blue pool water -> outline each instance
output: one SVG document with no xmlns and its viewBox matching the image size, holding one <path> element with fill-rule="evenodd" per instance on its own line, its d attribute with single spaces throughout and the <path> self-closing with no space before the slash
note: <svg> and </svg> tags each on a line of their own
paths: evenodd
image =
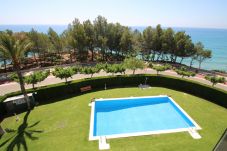
<svg viewBox="0 0 227 151">
<path fill-rule="evenodd" d="M 196 127 L 179 108 L 166 96 L 161 96 L 159 97 L 133 98 L 134 99 L 128 98 L 128 99 L 101 101 L 96 101 L 94 109 L 94 127 L 93 136 L 104 136 L 118 134 L 132 133 L 141 132 L 163 130 L 167 130 L 183 128 Z"/>
</svg>

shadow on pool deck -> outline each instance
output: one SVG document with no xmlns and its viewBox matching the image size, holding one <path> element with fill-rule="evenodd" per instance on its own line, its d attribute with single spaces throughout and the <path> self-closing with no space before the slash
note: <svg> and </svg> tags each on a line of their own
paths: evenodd
<svg viewBox="0 0 227 151">
<path fill-rule="evenodd" d="M 29 129 L 32 128 L 36 126 L 41 122 L 39 121 L 38 121 L 32 124 L 33 125 L 28 125 L 27 121 L 30 113 L 30 111 L 28 111 L 25 115 L 23 119 L 23 123 L 19 126 L 17 130 L 11 129 L 6 129 L 6 132 L 9 133 L 13 133 L 11 137 L 2 143 L 0 144 L 0 148 L 1 148 L 7 144 L 8 144 L 6 151 L 13 151 L 16 146 L 18 151 L 19 150 L 20 150 L 22 146 L 25 151 L 28 151 L 27 142 L 26 144 L 26 139 L 25 137 L 29 138 L 31 140 L 35 140 L 40 139 L 37 137 L 32 135 L 35 133 L 41 133 L 44 131 L 40 130 L 33 130 Z"/>
</svg>

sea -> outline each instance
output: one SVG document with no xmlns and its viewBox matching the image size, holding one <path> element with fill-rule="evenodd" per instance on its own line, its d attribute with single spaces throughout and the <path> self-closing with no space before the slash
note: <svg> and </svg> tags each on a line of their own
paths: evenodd
<svg viewBox="0 0 227 151">
<path fill-rule="evenodd" d="M 216 70 L 227 71 L 227 29 L 223 29 L 203 28 L 173 27 L 174 31 L 184 31 L 189 35 L 191 36 L 193 42 L 202 42 L 204 45 L 206 49 L 212 50 L 212 58 L 207 60 L 202 63 L 201 68 L 208 70 Z M 9 29 L 15 32 L 25 31 L 26 32 L 30 31 L 33 28 L 38 31 L 40 32 L 47 33 L 49 27 L 53 28 L 58 34 L 60 34 L 66 29 L 68 25 L 0 25 L 0 31 L 5 31 L 3 30 Z M 139 29 L 137 30 L 142 31 L 147 27 L 143 26 L 134 26 L 130 27 L 134 30 L 135 29 Z M 190 59 L 184 59 L 183 62 L 184 64 L 189 65 L 190 61 Z M 193 64 L 193 67 L 198 67 L 198 62 L 195 61 Z M 0 65 L 4 63 L 0 62 Z"/>
</svg>

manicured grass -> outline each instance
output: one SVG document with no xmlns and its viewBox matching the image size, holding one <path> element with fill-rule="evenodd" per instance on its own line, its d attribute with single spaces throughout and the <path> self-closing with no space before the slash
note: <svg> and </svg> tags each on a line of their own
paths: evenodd
<svg viewBox="0 0 227 151">
<path fill-rule="evenodd" d="M 93 97 L 98 98 L 124 97 L 133 96 L 145 96 L 165 94 L 169 95 L 203 128 L 199 132 L 203 138 L 199 140 L 194 139 L 186 132 L 146 136 L 123 138 L 108 140 L 113 151 L 122 151 L 126 150 L 133 151 L 137 150 L 142 151 L 148 150 L 157 151 L 211 151 L 215 145 L 227 126 L 227 109 L 224 108 L 202 99 L 188 94 L 164 88 L 153 87 L 152 89 L 143 90 L 136 88 L 130 88 L 114 89 L 103 91 L 98 91 L 75 97 L 50 104 L 38 106 L 27 115 L 27 123 L 22 121 L 27 113 L 19 114 L 20 119 L 17 123 L 14 116 L 3 120 L 2 127 L 10 129 L 12 131 L 4 135 L 0 140 L 0 150 L 10 149 L 14 146 L 15 151 L 19 145 L 22 151 L 24 146 L 27 146 L 28 150 L 37 151 L 61 151 L 65 150 L 69 151 L 98 150 L 98 141 L 88 141 L 90 117 L 90 108 L 88 104 Z M 11 138 L 7 143 L 3 143 L 9 139 Z"/>
</svg>

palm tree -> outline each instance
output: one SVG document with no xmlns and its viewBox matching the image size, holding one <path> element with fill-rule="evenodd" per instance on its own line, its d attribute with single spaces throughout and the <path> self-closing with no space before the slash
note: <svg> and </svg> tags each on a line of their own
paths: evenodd
<svg viewBox="0 0 227 151">
<path fill-rule="evenodd" d="M 5 132 L 5 131 L 0 124 L 0 136 L 4 134 Z"/>
<path fill-rule="evenodd" d="M 17 73 L 19 80 L 20 87 L 23 94 L 27 103 L 27 106 L 30 111 L 30 103 L 25 89 L 24 82 L 22 74 L 20 70 L 20 65 L 21 59 L 24 55 L 25 52 L 29 50 L 32 46 L 32 43 L 28 40 L 24 34 L 16 33 L 12 34 L 4 33 L 0 38 L 0 51 L 2 51 L 7 57 L 11 59 L 13 64 L 14 70 Z"/>
</svg>

